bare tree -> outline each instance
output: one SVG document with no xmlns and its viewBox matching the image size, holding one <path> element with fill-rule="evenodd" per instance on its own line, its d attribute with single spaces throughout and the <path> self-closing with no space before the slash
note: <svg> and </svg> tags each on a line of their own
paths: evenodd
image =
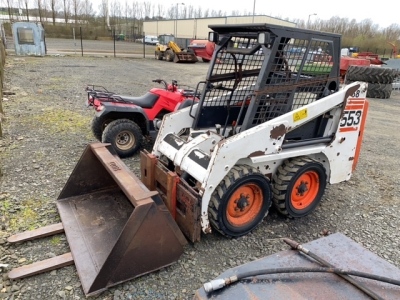
<svg viewBox="0 0 400 300">
<path fill-rule="evenodd" d="M 199 7 L 195 10 L 194 17 L 197 18 L 202 18 L 202 16 L 203 16 L 201 7 Z"/>
<path fill-rule="evenodd" d="M 36 3 L 38 11 L 40 23 L 43 23 L 43 19 L 45 16 L 45 4 L 44 0 L 36 0 Z M 10 0 L 6 0 L 8 1 Z"/>
<path fill-rule="evenodd" d="M 194 18 L 194 7 L 192 5 L 188 5 L 187 17 L 190 18 Z"/>
<path fill-rule="evenodd" d="M 164 15 L 164 6 L 162 4 L 158 4 L 157 7 L 157 16 L 156 16 L 158 20 L 163 19 Z"/>
<path fill-rule="evenodd" d="M 143 1 L 144 16 L 145 21 L 146 19 L 150 18 L 151 10 L 151 2 L 146 1 L 144 3 Z"/>
<path fill-rule="evenodd" d="M 63 0 L 64 19 L 64 22 L 67 24 L 71 15 L 71 4 L 70 0 Z"/>
<path fill-rule="evenodd" d="M 83 19 L 87 21 L 89 21 L 89 20 L 94 14 L 93 6 L 91 0 L 83 0 Z M 88 22 L 87 23 L 88 25 Z"/>
<path fill-rule="evenodd" d="M 50 2 L 50 6 L 51 14 L 53 25 L 55 25 L 55 21 L 57 13 L 58 0 L 49 0 Z"/>
<path fill-rule="evenodd" d="M 12 0 L 6 0 L 6 3 L 8 12 L 10 19 L 11 23 L 12 22 L 14 18 L 13 17 L 13 13 L 14 1 Z"/>
<path fill-rule="evenodd" d="M 29 21 L 29 4 L 30 0 L 23 0 L 23 2 L 24 6 L 27 19 L 28 23 Z"/>
<path fill-rule="evenodd" d="M 168 7 L 167 14 L 167 18 L 170 19 L 175 19 L 176 17 L 176 7 L 174 4 L 172 7 L 171 5 L 169 9 Z"/>
<path fill-rule="evenodd" d="M 108 20 L 109 20 L 108 1 L 106 0 L 102 0 L 100 5 L 99 6 L 99 11 L 100 17 L 101 17 L 103 21 L 103 26 L 105 30 L 109 25 Z"/>
<path fill-rule="evenodd" d="M 80 14 L 81 14 L 82 8 L 82 1 L 80 0 L 72 0 L 72 6 L 74 17 L 75 24 L 78 23 L 78 19 Z"/>
</svg>

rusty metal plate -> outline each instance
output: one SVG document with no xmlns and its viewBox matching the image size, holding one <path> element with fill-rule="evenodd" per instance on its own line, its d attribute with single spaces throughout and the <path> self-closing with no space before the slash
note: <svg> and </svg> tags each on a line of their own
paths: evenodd
<svg viewBox="0 0 400 300">
<path fill-rule="evenodd" d="M 195 242 L 200 241 L 201 234 L 200 209 L 200 201 L 195 193 L 190 191 L 192 189 L 181 181 L 177 186 L 176 214 L 176 221 L 182 231 L 185 235 L 191 242 Z"/>
<path fill-rule="evenodd" d="M 238 282 L 220 290 L 207 294 L 203 287 L 196 291 L 194 299 L 200 300 L 209 299 L 223 300 L 238 299 L 244 300 L 249 299 L 305 299 L 309 300 L 318 299 L 331 300 L 344 299 L 358 300 L 370 299 L 367 295 L 337 275 L 328 273 L 295 273 L 289 274 L 264 275 Z M 398 279 L 400 278 L 400 269 L 374 254 L 341 233 L 337 233 L 321 238 L 303 245 L 308 249 L 336 267 L 348 270 L 353 270 Z M 287 250 L 266 257 L 228 270 L 216 278 L 226 278 L 242 272 L 264 269 L 299 267 L 319 267 L 319 264 L 302 254 L 294 250 Z M 359 282 L 385 300 L 395 300 L 400 299 L 400 287 L 385 283 L 353 276 Z"/>
<path fill-rule="evenodd" d="M 33 230 L 20 233 L 11 236 L 6 240 L 10 243 L 14 243 L 31 240 L 39 238 L 45 237 L 64 232 L 64 229 L 62 223 L 56 223 L 58 224 L 54 224 L 46 226 Z"/>
<path fill-rule="evenodd" d="M 70 252 L 64 254 L 41 261 L 36 262 L 31 264 L 12 269 L 8 274 L 8 278 L 12 280 L 26 277 L 31 276 L 48 271 L 60 268 L 66 266 L 74 264 L 73 258 Z"/>
</svg>

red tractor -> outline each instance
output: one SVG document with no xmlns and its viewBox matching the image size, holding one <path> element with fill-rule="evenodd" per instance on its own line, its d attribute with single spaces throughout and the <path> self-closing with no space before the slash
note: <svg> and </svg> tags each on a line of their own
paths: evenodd
<svg viewBox="0 0 400 300">
<path fill-rule="evenodd" d="M 110 143 L 120 157 L 128 157 L 134 155 L 142 146 L 144 137 L 151 137 L 156 135 L 157 126 L 165 114 L 187 106 L 198 99 L 193 89 L 182 89 L 178 87 L 177 81 L 173 80 L 170 84 L 161 79 L 157 79 L 152 81 L 164 85 L 164 88 L 153 88 L 144 95 L 137 97 L 127 96 L 114 93 L 109 91 L 102 86 L 90 85 L 86 88 L 87 96 L 87 106 L 92 106 L 96 112 L 91 124 L 91 128 L 94 135 L 99 141 L 106 143 Z"/>
</svg>

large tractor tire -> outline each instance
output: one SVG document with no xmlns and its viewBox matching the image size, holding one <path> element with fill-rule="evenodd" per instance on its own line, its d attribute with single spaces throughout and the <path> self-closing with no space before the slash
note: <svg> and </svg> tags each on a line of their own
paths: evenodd
<svg viewBox="0 0 400 300">
<path fill-rule="evenodd" d="M 140 128 L 137 124 L 130 120 L 126 119 L 119 119 L 110 123 L 105 129 L 102 136 L 102 143 L 110 143 L 118 155 L 118 156 L 122 158 L 129 157 L 133 155 L 142 147 L 143 139 L 144 138 L 142 132 Z"/>
<path fill-rule="evenodd" d="M 285 160 L 274 175 L 272 188 L 274 205 L 280 213 L 288 217 L 299 218 L 307 215 L 314 211 L 321 200 L 325 190 L 327 177 L 325 169 L 322 164 L 308 157 L 300 157 L 288 160 Z"/>
<path fill-rule="evenodd" d="M 395 73 L 392 69 L 381 67 L 377 67 L 355 66 L 349 66 L 346 75 L 346 80 L 353 81 L 361 81 L 371 83 L 380 83 L 387 84 L 392 83 L 395 77 Z"/>
<path fill-rule="evenodd" d="M 367 97 L 370 98 L 375 98 L 386 99 L 390 98 L 392 91 L 392 84 L 384 84 L 374 83 L 370 83 L 368 84 Z"/>
<path fill-rule="evenodd" d="M 97 140 L 101 141 L 102 139 L 102 135 L 104 130 L 107 126 L 107 125 L 113 121 L 113 119 L 111 119 L 106 116 L 99 116 L 101 117 L 94 116 L 91 123 L 91 129 L 94 136 Z"/>
<path fill-rule="evenodd" d="M 159 60 L 163 60 L 163 53 L 161 51 L 157 51 L 156 49 L 155 54 L 155 59 Z"/>
<path fill-rule="evenodd" d="M 368 83 L 368 87 L 366 96 L 369 98 L 390 99 L 393 88 L 392 84 Z M 355 82 L 355 81 L 346 80 L 344 84 L 349 84 Z"/>
<path fill-rule="evenodd" d="M 172 50 L 167 50 L 165 53 L 165 60 L 169 62 L 172 62 L 174 60 L 175 54 Z"/>
<path fill-rule="evenodd" d="M 237 237 L 245 235 L 256 227 L 263 219 L 267 215 L 269 207 L 271 206 L 271 188 L 269 180 L 262 174 L 252 167 L 245 165 L 237 165 L 229 172 L 217 187 L 212 196 L 208 208 L 209 220 L 214 229 L 223 235 L 229 237 Z"/>
</svg>

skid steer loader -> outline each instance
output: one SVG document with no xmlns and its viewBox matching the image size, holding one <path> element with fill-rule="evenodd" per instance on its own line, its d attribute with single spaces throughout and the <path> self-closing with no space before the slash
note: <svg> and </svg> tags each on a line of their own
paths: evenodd
<svg viewBox="0 0 400 300">
<path fill-rule="evenodd" d="M 211 25 L 209 40 L 217 45 L 205 80 L 197 85 L 195 92 L 200 94 L 200 100 L 165 116 L 157 126 L 159 131 L 152 152 L 141 151 L 141 180 L 132 174 L 108 144 L 96 143 L 88 145 L 57 200 L 57 204 L 62 223 L 10 236 L 8 242 L 18 242 L 65 231 L 72 253 L 11 270 L 8 276 L 12 279 L 21 278 L 69 264 L 75 263 L 85 294 L 90 295 L 98 293 L 116 284 L 161 268 L 178 260 L 187 241 L 198 242 L 202 232 L 206 234 L 215 231 L 228 237 L 239 237 L 253 230 L 263 220 L 272 204 L 283 215 L 294 218 L 306 216 L 315 210 L 323 195 L 327 183 L 334 184 L 350 179 L 358 160 L 368 107 L 365 83 L 356 82 L 339 88 L 340 35 L 266 24 L 242 24 L 238 25 Z"/>
</svg>

